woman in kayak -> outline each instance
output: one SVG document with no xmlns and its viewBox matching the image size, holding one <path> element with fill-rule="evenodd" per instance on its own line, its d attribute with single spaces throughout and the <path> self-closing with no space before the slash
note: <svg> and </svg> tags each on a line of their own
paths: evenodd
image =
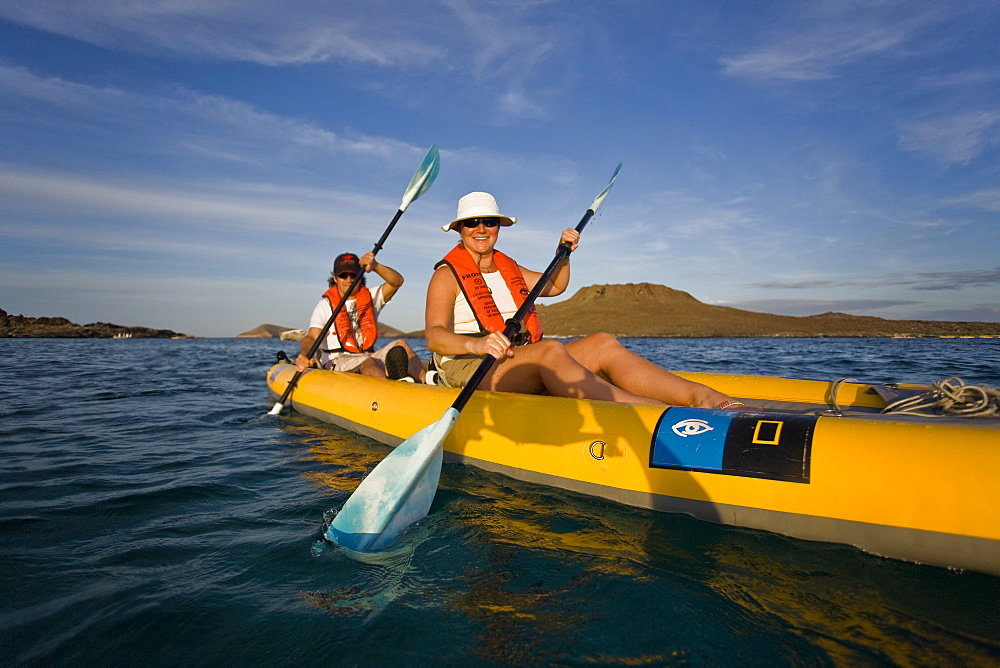
<svg viewBox="0 0 1000 668">
<path fill-rule="evenodd" d="M 744 409 L 745 405 L 705 385 L 685 380 L 625 348 L 615 337 L 606 333 L 597 333 L 565 343 L 543 338 L 537 315 L 532 307 L 523 324 L 523 345 L 514 345 L 502 334 L 505 320 L 513 315 L 542 275 L 521 266 L 495 248 L 500 228 L 513 225 L 517 219 L 502 215 L 492 194 L 474 191 L 459 199 L 456 219 L 441 228 L 445 231 L 457 230 L 461 241 L 437 264 L 428 287 L 425 316 L 425 337 L 440 376 L 438 383 L 462 388 L 487 354 L 499 360 L 479 385 L 480 389 L 635 403 L 649 403 L 706 408 Z M 569 256 L 553 274 L 540 296 L 549 297 L 562 294 L 570 283 Z M 575 229 L 564 230 L 559 243 L 568 242 L 575 251 L 581 237 Z"/>
</svg>

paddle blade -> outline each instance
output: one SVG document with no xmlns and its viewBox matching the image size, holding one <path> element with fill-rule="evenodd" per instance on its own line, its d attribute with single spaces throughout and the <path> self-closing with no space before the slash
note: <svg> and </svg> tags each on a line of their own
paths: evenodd
<svg viewBox="0 0 1000 668">
<path fill-rule="evenodd" d="M 589 210 L 596 213 L 599 208 L 610 191 L 622 167 L 621 161 L 617 166 L 609 182 L 602 192 L 595 198 L 589 208 Z"/>
<path fill-rule="evenodd" d="M 283 403 L 279 401 L 274 404 L 274 405 L 267 415 L 276 415 L 280 414 L 284 407 Z"/>
<path fill-rule="evenodd" d="M 443 442 L 460 414 L 456 409 L 450 407 L 438 421 L 421 430 L 399 445 L 367 475 L 338 513 L 325 534 L 327 540 L 359 552 L 372 552 L 384 548 L 410 525 L 427 515 L 436 492 L 443 460 Z"/>
<path fill-rule="evenodd" d="M 438 174 L 440 166 L 439 152 L 436 145 L 432 145 L 411 180 L 403 196 L 399 211 L 405 211 L 409 204 L 420 196 L 432 185 Z"/>
</svg>

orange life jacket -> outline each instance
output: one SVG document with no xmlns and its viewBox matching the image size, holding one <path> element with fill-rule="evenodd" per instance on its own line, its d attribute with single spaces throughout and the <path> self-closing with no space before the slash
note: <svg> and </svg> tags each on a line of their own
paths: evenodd
<svg viewBox="0 0 1000 668">
<path fill-rule="evenodd" d="M 477 265 L 468 251 L 460 243 L 445 256 L 434 268 L 446 264 L 452 269 L 467 300 L 478 322 L 482 333 L 504 331 L 505 321 L 490 292 Z M 518 265 L 513 259 L 498 251 L 493 250 L 493 259 L 513 298 L 515 304 L 520 308 L 530 292 Z M 523 326 L 527 331 L 530 343 L 538 341 L 542 338 L 542 327 L 533 304 L 524 319 Z"/>
<path fill-rule="evenodd" d="M 367 347 L 362 351 L 355 336 L 353 327 L 346 306 L 338 313 L 335 322 L 335 330 L 340 344 L 343 349 L 351 353 L 371 352 L 378 337 L 377 325 L 370 291 L 365 286 L 361 286 L 355 295 L 356 311 L 363 339 Z M 340 303 L 342 296 L 337 286 L 333 286 L 324 293 L 333 308 Z"/>
</svg>

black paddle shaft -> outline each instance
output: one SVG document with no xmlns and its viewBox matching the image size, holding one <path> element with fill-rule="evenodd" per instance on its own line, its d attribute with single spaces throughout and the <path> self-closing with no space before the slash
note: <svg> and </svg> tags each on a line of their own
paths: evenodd
<svg viewBox="0 0 1000 668">
<path fill-rule="evenodd" d="M 311 346 L 306 356 L 311 359 L 315 356 L 320 346 L 325 340 L 337 316 L 356 287 L 362 279 L 364 273 L 363 268 L 355 277 L 349 288 L 342 296 L 339 302 L 333 310 L 330 317 Z M 372 253 L 374 257 L 381 250 L 386 240 L 403 213 L 403 209 L 399 209 L 382 235 L 373 248 Z M 296 386 L 304 371 L 296 371 L 278 402 L 283 406 Z"/>
<path fill-rule="evenodd" d="M 513 341 L 521 329 L 521 323 L 526 316 L 541 292 L 546 286 L 561 262 L 569 256 L 572 251 L 569 242 L 563 242 L 559 246 L 553 259 L 517 311 L 514 316 L 507 320 L 503 332 L 504 336 Z M 467 403 L 479 385 L 497 361 L 494 357 L 487 355 L 473 374 L 452 405 L 455 410 L 461 411 Z M 593 209 L 588 209 L 576 227 L 576 232 L 582 232 L 595 213 Z"/>
</svg>

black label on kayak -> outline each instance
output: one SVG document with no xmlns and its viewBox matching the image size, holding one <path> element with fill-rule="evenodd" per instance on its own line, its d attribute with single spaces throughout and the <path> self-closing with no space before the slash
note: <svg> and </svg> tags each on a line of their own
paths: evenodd
<svg viewBox="0 0 1000 668">
<path fill-rule="evenodd" d="M 653 434 L 650 449 L 650 467 L 698 471 L 808 483 L 811 443 L 817 416 L 721 411 L 675 407 L 666 410 L 661 417 Z"/>
</svg>

